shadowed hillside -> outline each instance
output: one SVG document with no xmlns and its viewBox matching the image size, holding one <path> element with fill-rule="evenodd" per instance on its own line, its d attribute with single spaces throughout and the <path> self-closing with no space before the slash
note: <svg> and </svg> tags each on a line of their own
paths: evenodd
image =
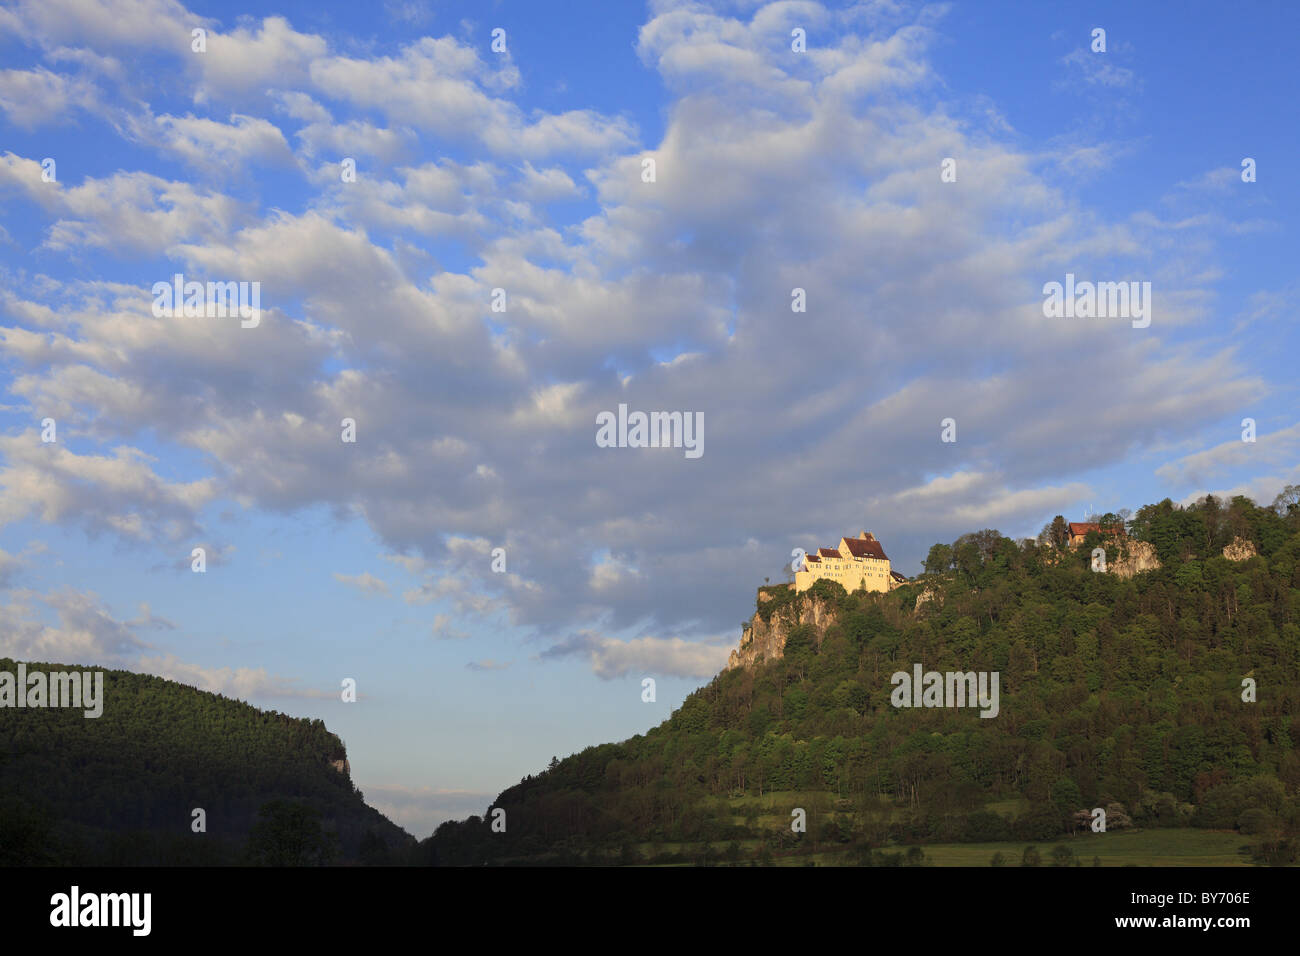
<svg viewBox="0 0 1300 956">
<path fill-rule="evenodd" d="M 318 720 L 297 719 L 153 676 L 106 669 L 102 716 L 88 719 L 80 708 L 0 709 L 0 864 L 170 864 L 384 862 L 405 854 L 413 838 L 363 801 L 348 776 L 344 744 Z M 94 669 L 27 662 L 27 672 Z M 191 832 L 193 809 L 206 812 L 206 833 Z M 0 671 L 17 672 L 17 662 L 0 657 Z"/>
</svg>

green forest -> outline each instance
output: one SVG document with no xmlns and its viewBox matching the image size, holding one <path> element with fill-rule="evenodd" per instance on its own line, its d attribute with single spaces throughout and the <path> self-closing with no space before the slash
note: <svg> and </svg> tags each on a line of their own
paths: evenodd
<svg viewBox="0 0 1300 956">
<path fill-rule="evenodd" d="M 1035 865 L 1055 842 L 1050 861 L 1099 860 L 1100 847 L 1122 849 L 1128 863 L 1156 862 L 1167 847 L 1189 846 L 1188 859 L 1213 859 L 1212 846 L 1224 846 L 1246 863 L 1282 865 L 1295 862 L 1300 834 L 1300 754 L 1292 721 L 1300 692 L 1300 489 L 1292 486 L 1265 508 L 1242 496 L 1179 506 L 1168 500 L 1099 520 L 1103 529 L 1125 527 L 1126 535 L 1090 533 L 1080 548 L 1067 546 L 1065 519 L 1058 516 L 1037 539 L 1012 540 L 991 529 L 931 548 L 923 575 L 890 593 L 852 593 L 827 580 L 797 596 L 787 584 L 758 589 L 759 619 L 791 622 L 782 658 L 724 672 L 689 696 L 665 723 L 626 741 L 591 747 L 502 792 L 490 810 L 504 810 L 504 831 L 491 825 L 494 814 L 444 824 L 418 848 L 420 862 L 445 865 L 555 863 L 769 863 L 806 857 L 854 865 L 923 864 L 943 844 L 951 857 L 981 864 Z M 999 671 L 1002 703 L 996 719 L 981 719 L 976 710 L 893 708 L 890 675 L 918 664 L 931 671 Z M 1157 554 L 1160 567 L 1124 577 L 1114 567 L 1140 546 Z M 1111 573 L 1092 571 L 1091 553 L 1104 547 Z M 1093 808 L 1106 810 L 1106 833 L 1089 829 Z M 814 604 L 834 622 L 817 629 L 809 622 Z M 1012 854 L 981 849 L 1006 841 L 1026 845 Z M 791 814 L 802 808 L 807 829 L 793 833 Z M 978 857 L 961 857 L 959 845 L 970 845 Z"/>
<path fill-rule="evenodd" d="M 0 709 L 0 865 L 303 865 L 404 860 L 414 839 L 364 802 L 363 796 L 331 762 L 346 760 L 344 744 L 318 720 L 298 719 L 157 677 L 116 670 L 104 670 L 104 713 L 88 720 L 79 708 Z M 72 670 L 69 665 L 27 662 L 28 670 Z M 204 810 L 206 832 L 194 832 L 194 809 Z M 16 662 L 0 657 L 0 671 L 16 672 Z"/>
</svg>

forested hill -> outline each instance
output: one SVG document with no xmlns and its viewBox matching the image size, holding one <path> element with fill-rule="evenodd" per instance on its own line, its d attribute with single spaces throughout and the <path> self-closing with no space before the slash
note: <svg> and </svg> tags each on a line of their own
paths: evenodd
<svg viewBox="0 0 1300 956">
<path fill-rule="evenodd" d="M 492 862 L 768 861 L 815 847 L 840 849 L 847 862 L 897 861 L 909 844 L 1053 840 L 1085 830 L 1092 808 L 1107 809 L 1110 834 L 1127 828 L 1231 831 L 1259 862 L 1294 861 L 1300 822 L 1300 732 L 1291 724 L 1300 699 L 1300 511 L 1293 487 L 1271 507 L 1207 498 L 1184 509 L 1166 500 L 1127 517 L 1128 539 L 1104 541 L 1094 534 L 1076 550 L 1063 545 L 1060 520 L 1036 540 L 1013 541 L 994 531 L 977 532 L 932 549 L 925 575 L 889 594 L 846 593 L 829 580 L 798 596 L 783 586 L 761 590 L 758 615 L 789 624 L 781 658 L 727 671 L 687 698 L 669 720 L 640 737 L 589 748 L 504 791 L 491 807 L 504 809 L 505 832 L 492 832 L 492 815 L 442 825 L 420 849 L 425 862 L 449 864 Z M 908 709 L 891 706 L 892 673 L 925 670 L 1000 673 L 1000 707 L 995 718 L 980 718 L 978 709 Z M 1158 554 L 1160 566 L 1128 577 L 1089 569 L 1090 550 L 1104 545 L 1113 568 L 1136 541 Z M 807 833 L 791 833 L 793 808 L 807 811 Z M 1243 701 L 1247 677 L 1254 682 L 1256 700 Z"/>
<path fill-rule="evenodd" d="M 101 865 L 266 863 L 291 865 L 362 860 L 379 862 L 407 854 L 414 839 L 366 803 L 347 774 L 344 744 L 318 720 L 298 719 L 153 676 L 117 670 L 105 670 L 102 716 L 87 719 L 82 708 L 0 708 L 0 864 L 78 864 Z M 94 671 L 69 665 L 26 662 L 27 671 Z M 195 808 L 206 812 L 206 832 L 193 832 Z M 17 662 L 0 657 L 0 672 L 17 673 Z"/>
</svg>

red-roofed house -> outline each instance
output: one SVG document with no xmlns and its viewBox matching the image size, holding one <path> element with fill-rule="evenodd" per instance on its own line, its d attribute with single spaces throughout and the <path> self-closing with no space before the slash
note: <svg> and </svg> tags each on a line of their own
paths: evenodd
<svg viewBox="0 0 1300 956">
<path fill-rule="evenodd" d="M 1105 535 L 1118 538 L 1125 537 L 1125 532 L 1122 525 L 1108 527 L 1104 532 L 1099 523 L 1068 522 L 1069 544 L 1073 548 L 1082 545 L 1089 532 L 1096 531 Z"/>
</svg>

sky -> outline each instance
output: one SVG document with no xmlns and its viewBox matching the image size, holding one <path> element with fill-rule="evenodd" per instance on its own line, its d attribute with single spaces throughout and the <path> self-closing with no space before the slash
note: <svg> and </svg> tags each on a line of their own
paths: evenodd
<svg viewBox="0 0 1300 956">
<path fill-rule="evenodd" d="M 1297 133 L 1294 5 L 1185 3 L 569 2 L 206 3 L 171 0 L 18 0 L 0 5 L 0 655 L 150 672 L 326 724 L 346 742 L 353 778 L 370 803 L 421 838 L 443 820 L 484 812 L 499 791 L 567 753 L 649 730 L 722 668 L 764 580 L 782 580 L 792 553 L 871 530 L 902 573 L 917 574 L 929 546 L 981 528 L 1033 537 L 1047 521 L 1217 493 L 1271 499 L 1300 476 Z M 622 405 L 702 420 L 700 453 L 597 442 L 597 417 Z M 1082 281 L 1150 283 L 1149 325 L 1127 316 L 1048 316 L 1045 285 Z M 154 284 L 187 281 L 259 283 L 258 321 L 160 310 Z"/>
</svg>

